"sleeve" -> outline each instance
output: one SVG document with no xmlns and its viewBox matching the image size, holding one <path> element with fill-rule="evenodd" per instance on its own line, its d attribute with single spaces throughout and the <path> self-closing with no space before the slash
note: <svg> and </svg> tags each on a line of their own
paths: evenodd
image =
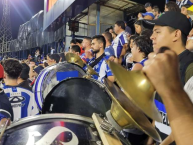
<svg viewBox="0 0 193 145">
<path fill-rule="evenodd" d="M 112 72 L 107 63 L 106 64 L 106 73 L 107 77 L 112 76 L 113 76 Z"/>
<path fill-rule="evenodd" d="M 8 110 L 0 109 L 0 120 L 4 118 L 12 118 L 12 114 L 11 116 L 10 112 L 6 111 Z"/>
<path fill-rule="evenodd" d="M 184 88 L 185 92 L 187 93 L 189 97 L 193 104 L 193 76 L 192 76 L 185 85 Z"/>
<path fill-rule="evenodd" d="M 120 36 L 120 42 L 122 46 L 128 43 L 127 36 L 124 34 Z"/>
<path fill-rule="evenodd" d="M 6 100 L 7 101 L 4 100 L 3 102 L 3 97 L 1 97 L 0 104 L 0 120 L 3 118 L 11 118 L 12 121 L 13 119 L 13 112 L 10 102 Z"/>
<path fill-rule="evenodd" d="M 193 75 L 193 63 L 191 63 L 186 70 L 185 77 L 185 82 L 187 82 Z"/>
</svg>

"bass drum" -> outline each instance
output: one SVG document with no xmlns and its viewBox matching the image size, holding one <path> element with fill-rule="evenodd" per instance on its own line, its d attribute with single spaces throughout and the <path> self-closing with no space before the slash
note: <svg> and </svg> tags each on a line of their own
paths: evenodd
<svg viewBox="0 0 193 145">
<path fill-rule="evenodd" d="M 55 86 L 61 81 L 68 78 L 79 77 L 81 78 L 82 77 L 86 75 L 85 71 L 82 68 L 75 64 L 72 64 L 65 62 L 57 64 L 46 68 L 42 71 L 41 72 L 37 78 L 33 88 L 33 90 L 35 97 L 36 102 L 40 111 L 42 110 L 42 105 L 45 98 L 52 89 Z"/>
<path fill-rule="evenodd" d="M 52 90 L 47 96 L 43 105 L 42 112 L 43 114 L 52 113 L 64 113 L 75 114 L 88 117 L 91 117 L 93 113 L 95 113 L 105 115 L 108 110 L 110 110 L 111 106 L 111 100 L 110 96 L 107 92 L 106 87 L 101 83 L 93 79 L 77 78 L 72 78 L 63 81 L 53 88 Z"/>
<path fill-rule="evenodd" d="M 102 144 L 98 135 L 97 130 L 95 127 L 93 120 L 90 118 L 80 116 L 71 114 L 52 114 L 48 115 L 41 115 L 32 117 L 24 118 L 8 127 L 3 136 L 1 140 L 0 145 L 66 145 L 97 145 L 97 142 L 98 143 Z"/>
</svg>

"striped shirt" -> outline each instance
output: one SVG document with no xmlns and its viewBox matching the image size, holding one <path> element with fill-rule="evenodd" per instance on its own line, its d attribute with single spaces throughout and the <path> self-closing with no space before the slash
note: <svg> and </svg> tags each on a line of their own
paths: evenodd
<svg viewBox="0 0 193 145">
<path fill-rule="evenodd" d="M 4 87 L 4 91 L 5 93 L 8 97 L 10 102 L 13 109 L 14 119 L 12 120 L 15 120 L 26 117 L 35 115 L 39 113 L 36 103 L 35 104 L 34 94 L 30 91 L 26 89 L 18 87 L 8 86 L 5 85 Z"/>
<path fill-rule="evenodd" d="M 103 83 L 103 79 L 106 77 L 113 76 L 113 75 L 107 63 L 106 64 L 106 60 L 110 59 L 106 56 L 105 56 L 97 63 L 99 64 L 96 64 L 93 68 L 99 75 L 100 76 L 94 75 L 93 74 L 93 78 Z"/>
<path fill-rule="evenodd" d="M 115 53 L 115 57 L 119 58 L 121 54 L 124 44 L 127 44 L 128 43 L 127 36 L 124 30 L 123 32 L 118 35 L 114 40 L 112 43 L 112 47 L 113 47 Z"/>
<path fill-rule="evenodd" d="M 188 4 L 193 5 L 193 3 L 189 0 L 184 0 L 180 1 L 176 1 L 176 2 L 180 9 L 183 5 Z"/>
</svg>

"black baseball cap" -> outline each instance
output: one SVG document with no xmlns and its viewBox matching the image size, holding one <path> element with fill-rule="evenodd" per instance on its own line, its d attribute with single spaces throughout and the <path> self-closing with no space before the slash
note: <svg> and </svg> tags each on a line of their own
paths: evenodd
<svg viewBox="0 0 193 145">
<path fill-rule="evenodd" d="M 152 7 L 152 4 L 148 2 L 148 3 L 145 4 L 145 8 L 150 7 Z"/>
<path fill-rule="evenodd" d="M 164 13 L 157 19 L 155 20 L 143 20 L 144 27 L 150 28 L 153 29 L 154 25 L 163 26 L 168 26 L 172 28 L 181 30 L 181 31 L 184 35 L 188 36 L 191 29 L 191 25 L 190 22 L 185 15 L 180 13 L 181 12 L 169 11 Z"/>
</svg>

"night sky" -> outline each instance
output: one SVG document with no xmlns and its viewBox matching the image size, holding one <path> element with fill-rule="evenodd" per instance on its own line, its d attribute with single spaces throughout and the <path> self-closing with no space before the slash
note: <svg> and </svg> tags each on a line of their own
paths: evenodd
<svg viewBox="0 0 193 145">
<path fill-rule="evenodd" d="M 44 9 L 44 0 L 10 0 L 11 4 L 11 19 L 12 31 L 12 35 L 14 39 L 17 37 L 19 26 L 24 23 L 30 20 L 32 16 L 39 12 L 39 11 Z M 0 0 L 0 20 L 1 22 L 2 14 L 2 1 Z"/>
</svg>

